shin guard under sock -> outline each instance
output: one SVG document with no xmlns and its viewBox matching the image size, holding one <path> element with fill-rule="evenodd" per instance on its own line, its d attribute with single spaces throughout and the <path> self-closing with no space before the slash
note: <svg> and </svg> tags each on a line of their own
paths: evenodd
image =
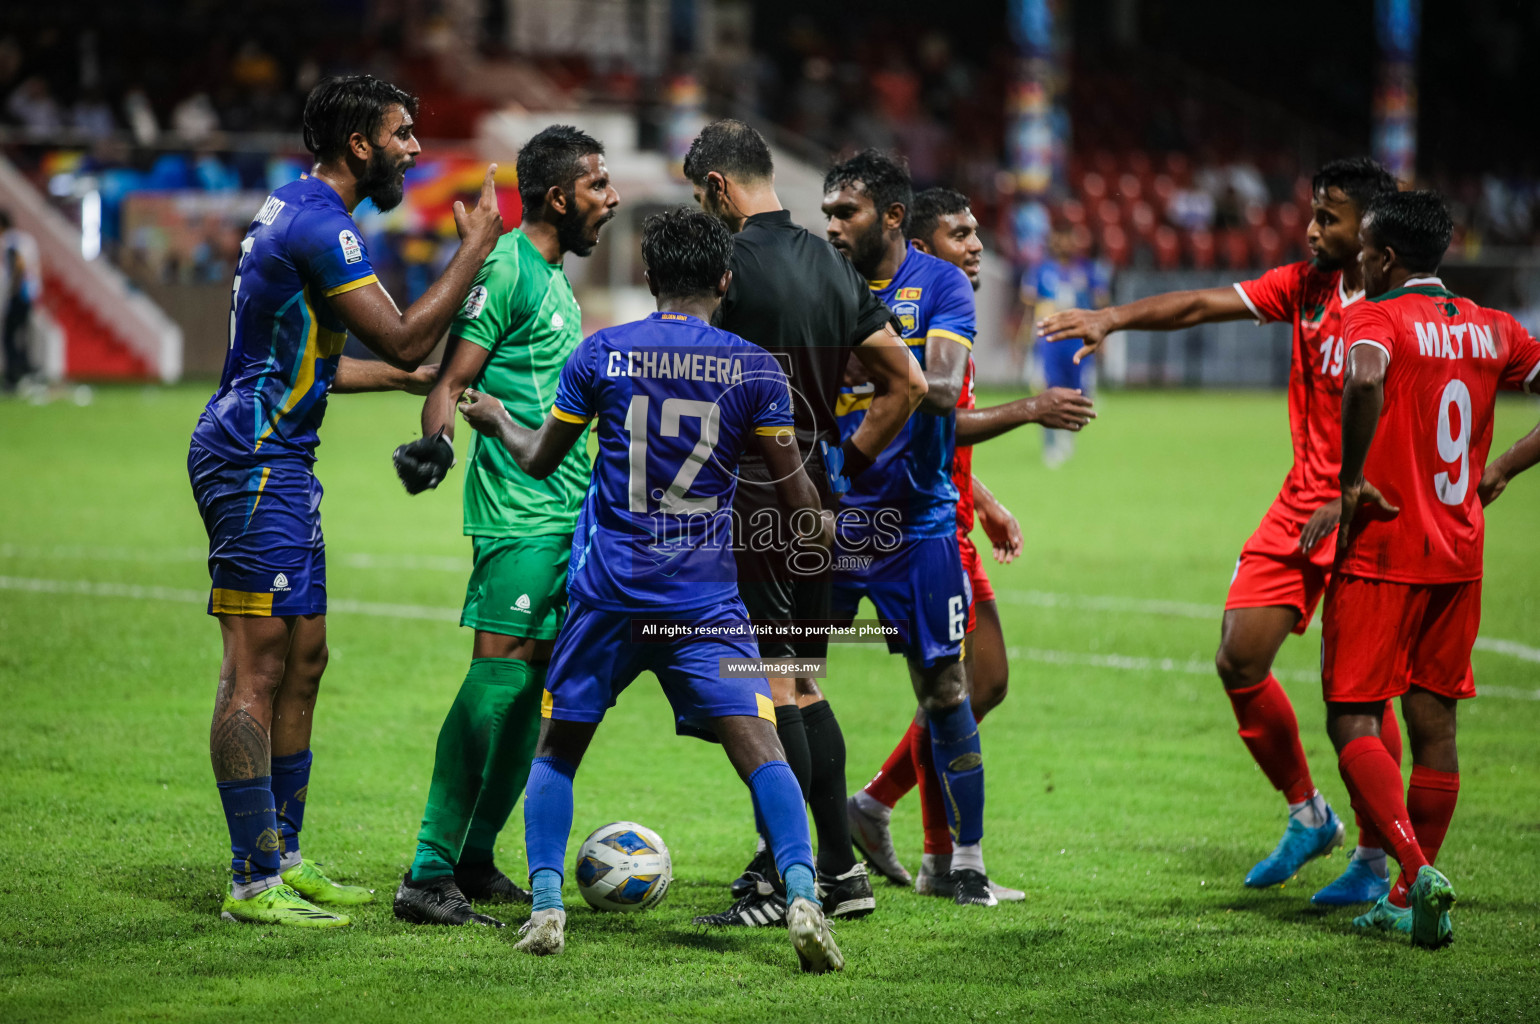
<svg viewBox="0 0 1540 1024">
<path fill-rule="evenodd" d="M 984 772 L 977 723 L 968 700 L 965 696 L 959 705 L 929 714 L 935 772 L 941 784 L 956 846 L 979 844 L 983 836 Z"/>
<path fill-rule="evenodd" d="M 298 864 L 301 860 L 299 837 L 302 827 L 313 758 L 311 750 L 307 749 L 294 754 L 271 757 L 271 787 L 281 837 L 280 864 L 284 871 Z"/>
<path fill-rule="evenodd" d="M 1290 805 L 1308 800 L 1315 790 L 1301 743 L 1296 715 L 1288 696 L 1274 676 L 1270 674 L 1263 681 L 1249 687 L 1226 690 L 1239 725 L 1238 732 L 1256 762 L 1277 790 L 1283 793 Z"/>
<path fill-rule="evenodd" d="M 1387 852 L 1398 861 L 1403 872 L 1412 878 L 1427 861 L 1419 844 L 1403 798 L 1401 772 L 1378 736 L 1360 736 L 1347 743 L 1339 753 L 1339 768 L 1351 798 L 1353 809 L 1371 824 L 1387 844 Z"/>
</svg>

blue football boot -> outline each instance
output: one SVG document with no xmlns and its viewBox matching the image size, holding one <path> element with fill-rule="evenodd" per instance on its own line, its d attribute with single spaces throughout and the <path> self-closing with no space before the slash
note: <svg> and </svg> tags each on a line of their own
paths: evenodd
<svg viewBox="0 0 1540 1024">
<path fill-rule="evenodd" d="M 1291 816 L 1284 834 L 1274 851 L 1251 869 L 1244 881 L 1245 886 L 1252 888 L 1265 888 L 1281 884 L 1294 876 L 1305 863 L 1312 859 L 1326 855 L 1343 843 L 1345 826 L 1335 812 L 1328 807 L 1327 821 L 1318 828 L 1308 828 Z"/>
<path fill-rule="evenodd" d="M 1323 906 L 1346 906 L 1361 903 L 1373 903 L 1388 894 L 1390 886 L 1389 877 L 1381 878 L 1366 861 L 1357 859 L 1355 850 L 1342 874 L 1311 897 L 1311 904 Z"/>
</svg>

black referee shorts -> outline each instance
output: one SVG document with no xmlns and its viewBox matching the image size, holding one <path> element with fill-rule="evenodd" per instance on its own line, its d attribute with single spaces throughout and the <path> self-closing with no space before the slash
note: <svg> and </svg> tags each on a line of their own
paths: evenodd
<svg viewBox="0 0 1540 1024">
<path fill-rule="evenodd" d="M 831 613 L 832 571 L 826 560 L 815 574 L 792 565 L 793 546 L 789 529 L 789 515 L 779 502 L 762 462 L 745 460 L 739 466 L 740 479 L 734 503 L 734 543 L 740 595 L 755 626 L 781 626 L 796 620 L 828 621 Z M 821 659 L 827 657 L 828 641 L 826 635 L 792 642 L 760 635 L 759 644 L 761 658 Z M 825 508 L 832 507 L 822 463 L 815 455 L 806 467 Z M 773 536 L 778 542 L 766 543 Z"/>
</svg>

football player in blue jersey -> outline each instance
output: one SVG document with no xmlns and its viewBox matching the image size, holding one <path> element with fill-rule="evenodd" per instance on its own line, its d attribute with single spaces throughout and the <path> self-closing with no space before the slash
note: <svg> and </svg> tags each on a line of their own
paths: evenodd
<svg viewBox="0 0 1540 1024">
<path fill-rule="evenodd" d="M 310 736 L 317 690 L 327 659 L 324 549 L 319 517 L 321 490 L 312 467 L 328 393 L 397 389 L 426 393 L 433 374 L 415 372 L 442 336 L 503 229 L 489 170 L 475 208 L 454 205 L 462 245 L 438 281 L 403 313 L 375 276 L 351 212 L 366 198 L 387 211 L 404 198 L 404 176 L 421 150 L 413 134 L 416 100 L 396 87 L 366 75 L 324 80 L 306 98 L 303 139 L 316 160 L 310 174 L 271 193 L 250 224 L 234 279 L 228 353 L 220 382 L 192 433 L 188 462 L 192 489 L 209 536 L 212 586 L 208 612 L 220 621 L 223 655 L 210 738 L 211 759 L 231 838 L 233 879 L 221 913 L 229 921 L 336 928 L 350 919 L 329 908 L 370 902 L 369 889 L 335 884 L 300 854 L 299 841 L 311 767 Z M 380 356 L 384 364 L 340 358 L 349 332 Z"/>
<path fill-rule="evenodd" d="M 957 904 L 996 905 L 982 857 L 984 788 L 982 754 L 962 652 L 971 592 L 959 551 L 956 526 L 958 492 L 951 478 L 957 406 L 964 384 L 975 328 L 972 286 L 962 269 L 909 245 L 905 233 L 914 196 L 907 167 L 892 157 L 870 149 L 832 167 L 825 177 L 823 206 L 830 242 L 844 253 L 901 322 L 903 337 L 922 365 L 929 391 L 914 415 L 868 471 L 852 482 L 843 496 L 836 535 L 833 617 L 852 620 L 862 596 L 872 601 L 880 619 L 899 628 L 889 650 L 905 655 L 920 709 L 928 721 L 935 768 L 941 781 L 955 843 L 947 884 Z M 842 400 L 841 434 L 857 429 L 870 388 L 858 383 Z"/>
<path fill-rule="evenodd" d="M 739 461 L 750 450 L 763 457 L 806 557 L 825 560 L 834 525 L 805 470 L 796 440 L 789 380 L 771 353 L 708 323 L 731 282 L 732 237 L 718 219 L 704 213 L 676 209 L 647 219 L 641 245 L 649 288 L 659 311 L 644 320 L 597 332 L 580 343 L 562 370 L 553 408 L 538 431 L 518 426 L 497 399 L 467 390 L 459 410 L 475 429 L 502 442 L 522 469 L 538 480 L 553 471 L 593 421 L 598 445 L 592 481 L 575 529 L 569 571 L 570 613 L 556 640 L 546 679 L 542 728 L 525 795 L 526 843 L 534 908 L 517 948 L 540 956 L 562 952 L 566 919 L 560 891 L 573 814 L 573 778 L 599 723 L 620 692 L 643 671 L 653 671 L 665 688 L 681 731 L 711 730 L 752 792 L 755 811 L 786 884 L 785 921 L 803 970 L 816 973 L 843 967 L 817 895 L 810 836 L 800 788 L 777 737 L 773 701 L 747 610 L 739 596 L 731 519 Z M 749 671 L 734 676 L 722 659 L 746 659 Z"/>
</svg>

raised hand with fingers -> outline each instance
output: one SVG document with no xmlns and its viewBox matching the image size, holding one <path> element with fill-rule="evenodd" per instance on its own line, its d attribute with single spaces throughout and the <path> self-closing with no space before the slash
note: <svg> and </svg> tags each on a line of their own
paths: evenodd
<svg viewBox="0 0 1540 1024">
<path fill-rule="evenodd" d="M 483 181 L 478 201 L 474 208 L 467 210 L 463 201 L 457 201 L 452 205 L 457 231 L 461 240 L 474 245 L 484 245 L 488 252 L 503 233 L 503 222 L 498 206 L 494 179 L 497 167 L 495 163 L 489 165 Z"/>
<path fill-rule="evenodd" d="M 1068 309 L 1055 312 L 1037 322 L 1037 334 L 1045 343 L 1074 338 L 1081 338 L 1082 346 L 1074 356 L 1074 362 L 1078 364 L 1088 355 L 1094 354 L 1098 350 L 1113 327 L 1112 315 L 1109 310 Z"/>
</svg>

